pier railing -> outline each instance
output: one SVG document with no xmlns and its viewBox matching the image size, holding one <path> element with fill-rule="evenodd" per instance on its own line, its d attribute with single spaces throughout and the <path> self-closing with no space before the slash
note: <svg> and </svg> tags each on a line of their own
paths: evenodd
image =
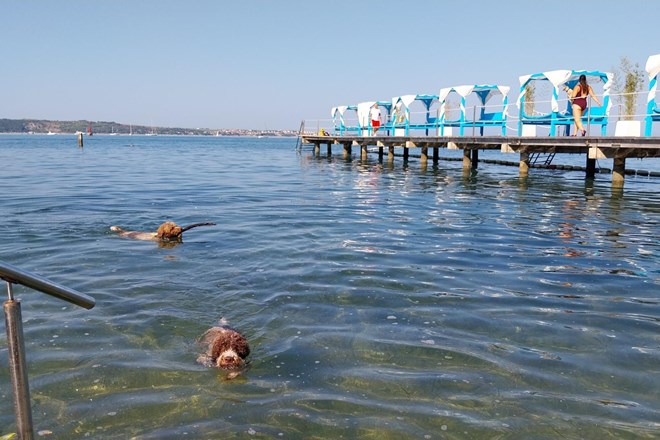
<svg viewBox="0 0 660 440">
<path fill-rule="evenodd" d="M 611 107 L 608 114 L 591 114 L 591 102 L 582 118 L 589 137 L 599 134 L 590 132 L 592 119 L 604 119 L 615 124 L 606 124 L 606 134 L 601 132 L 599 136 L 615 135 L 618 121 L 638 121 L 641 138 L 651 136 L 653 132 L 658 136 L 658 129 L 653 130 L 649 124 L 648 119 L 658 114 L 648 112 L 646 99 L 648 91 L 638 91 L 640 92 L 608 93 Z M 349 110 L 342 115 L 341 121 L 333 119 L 305 119 L 304 123 L 307 130 L 306 134 L 324 132 L 335 135 L 351 135 L 373 136 L 372 129 L 369 124 L 360 126 L 356 113 Z M 419 135 L 421 131 L 428 130 L 430 136 L 440 135 L 439 130 L 442 124 L 440 120 L 440 110 L 436 103 L 426 110 L 409 109 L 407 123 L 414 127 L 408 135 Z M 524 104 L 535 117 L 552 112 L 551 106 L 554 101 L 562 111 L 555 112 L 555 122 L 563 126 L 571 127 L 573 123 L 573 115 L 567 110 L 571 101 L 568 97 L 559 97 L 555 100 L 545 99 L 535 99 Z M 471 136 L 477 134 L 474 126 L 481 109 L 487 112 L 495 111 L 502 108 L 502 104 L 477 104 L 467 101 L 465 117 L 472 129 Z M 509 103 L 506 112 L 506 132 L 513 135 L 542 136 L 542 134 L 523 134 L 520 125 L 520 111 L 515 104 Z M 386 115 L 379 131 L 381 135 L 394 135 L 394 130 L 402 125 L 394 122 L 393 115 Z M 460 109 L 456 101 L 448 100 L 446 112 L 448 119 L 456 116 Z M 623 101 L 627 98 L 633 98 L 635 105 L 630 114 L 625 111 Z M 430 113 L 434 122 L 421 123 Z M 604 100 L 604 93 L 595 93 L 599 99 Z M 647 128 L 643 127 L 646 120 Z M 493 127 L 487 127 L 491 132 Z M 622 134 L 626 136 L 633 134 Z"/>
<path fill-rule="evenodd" d="M 7 282 L 8 299 L 3 306 L 4 311 L 9 355 L 9 367 L 13 390 L 17 429 L 20 440 L 32 440 L 34 436 L 33 431 L 29 387 L 25 355 L 22 325 L 22 319 L 20 301 L 14 298 L 13 284 L 20 284 L 74 304 L 87 309 L 94 308 L 95 300 L 91 297 L 64 286 L 58 284 L 38 275 L 28 272 L 6 263 L 0 261 L 0 279 Z"/>
</svg>

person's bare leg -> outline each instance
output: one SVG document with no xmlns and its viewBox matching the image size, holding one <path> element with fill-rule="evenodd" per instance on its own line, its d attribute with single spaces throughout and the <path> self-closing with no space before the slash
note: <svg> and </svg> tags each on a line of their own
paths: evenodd
<svg viewBox="0 0 660 440">
<path fill-rule="evenodd" d="M 584 129 L 583 125 L 581 121 L 582 113 L 583 113 L 581 107 L 578 105 L 572 105 L 574 121 L 576 126 L 576 131 L 575 135 L 577 136 L 579 131 L 580 132 L 584 130 Z"/>
</svg>

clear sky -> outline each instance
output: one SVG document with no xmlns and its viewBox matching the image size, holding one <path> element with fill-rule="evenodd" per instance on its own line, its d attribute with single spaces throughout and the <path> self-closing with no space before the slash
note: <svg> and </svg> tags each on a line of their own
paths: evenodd
<svg viewBox="0 0 660 440">
<path fill-rule="evenodd" d="M 409 94 L 437 94 L 442 87 L 474 83 L 493 83 L 512 86 L 515 100 L 520 75 L 558 69 L 614 70 L 623 55 L 643 67 L 649 55 L 660 53 L 660 0 L 474 0 L 438 1 L 342 0 L 324 1 L 304 0 L 70 0 L 66 1 L 4 0 L 0 4 L 0 118 L 28 118 L 69 120 L 88 119 L 147 125 L 198 128 L 297 129 L 301 119 L 329 119 L 330 107 Z"/>
</svg>

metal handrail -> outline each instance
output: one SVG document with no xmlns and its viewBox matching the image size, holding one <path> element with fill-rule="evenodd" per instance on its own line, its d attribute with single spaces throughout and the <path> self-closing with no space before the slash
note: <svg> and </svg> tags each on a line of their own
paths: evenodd
<svg viewBox="0 0 660 440">
<path fill-rule="evenodd" d="M 0 279 L 16 284 L 21 284 L 28 287 L 88 309 L 94 308 L 95 303 L 94 298 L 67 287 L 60 285 L 40 276 L 20 269 L 12 265 L 0 261 Z"/>
<path fill-rule="evenodd" d="M 29 387 L 23 337 L 21 306 L 20 300 L 14 300 L 13 284 L 20 284 L 88 309 L 94 308 L 95 302 L 93 298 L 69 288 L 58 284 L 38 275 L 22 270 L 12 265 L 0 261 L 0 279 L 5 280 L 7 284 L 8 300 L 4 302 L 3 307 L 5 317 L 9 358 L 9 370 L 12 383 L 18 434 L 21 440 L 33 440 L 34 436 L 32 422 Z"/>
</svg>

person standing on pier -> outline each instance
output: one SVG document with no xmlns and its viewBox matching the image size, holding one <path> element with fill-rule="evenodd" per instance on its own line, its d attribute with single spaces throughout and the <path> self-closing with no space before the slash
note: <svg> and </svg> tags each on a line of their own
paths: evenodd
<svg viewBox="0 0 660 440">
<path fill-rule="evenodd" d="M 587 82 L 586 77 L 583 73 L 579 78 L 578 82 L 572 90 L 568 87 L 564 85 L 564 91 L 566 91 L 572 103 L 572 108 L 573 116 L 576 128 L 576 132 L 572 135 L 576 137 L 579 131 L 583 137 L 587 134 L 582 123 L 581 119 L 587 107 L 587 99 L 590 95 L 599 106 L 602 105 L 593 91 L 590 85 Z"/>
<path fill-rule="evenodd" d="M 372 107 L 370 111 L 370 114 L 373 131 L 373 135 L 375 135 L 379 128 L 381 124 L 381 111 L 377 103 L 375 103 Z"/>
</svg>

